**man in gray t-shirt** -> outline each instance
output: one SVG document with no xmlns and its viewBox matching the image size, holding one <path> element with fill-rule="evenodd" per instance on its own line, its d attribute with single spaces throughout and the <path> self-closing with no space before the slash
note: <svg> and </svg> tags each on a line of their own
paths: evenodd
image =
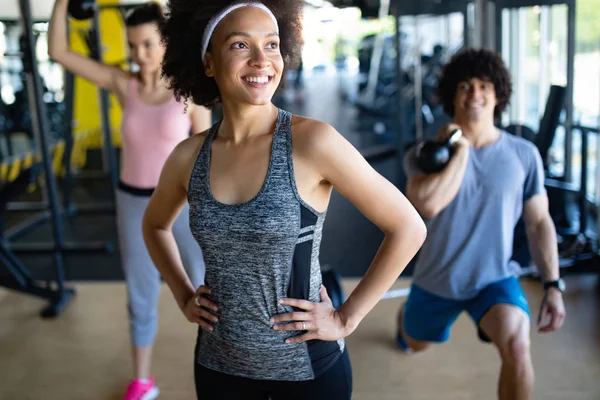
<svg viewBox="0 0 600 400">
<path fill-rule="evenodd" d="M 415 146 L 405 155 L 405 169 L 408 177 L 407 196 L 427 222 L 428 234 L 416 264 L 410 295 L 398 314 L 397 344 L 404 350 L 422 351 L 432 343 L 447 341 L 453 323 L 461 312 L 466 311 L 476 323 L 481 340 L 495 343 L 503 360 L 498 392 L 501 400 L 531 399 L 533 386 L 533 368 L 529 351 L 530 331 L 530 314 L 528 304 L 517 278 L 519 266 L 511 261 L 514 229 L 520 217 L 524 217 L 533 258 L 544 280 L 545 296 L 539 313 L 538 330 L 545 332 L 556 330 L 563 324 L 565 313 L 562 295 L 564 283 L 559 277 L 556 233 L 548 208 L 542 161 L 537 148 L 530 142 L 497 129 L 493 121 L 504 111 L 511 94 L 510 75 L 499 54 L 486 50 L 466 49 L 456 55 L 445 68 L 439 84 L 440 97 L 447 114 L 453 117 L 454 123 L 441 129 L 437 139 L 444 139 L 456 129 L 462 129 L 463 135 L 456 144 L 454 155 L 448 165 L 440 173 L 426 174 L 417 167 Z"/>
</svg>

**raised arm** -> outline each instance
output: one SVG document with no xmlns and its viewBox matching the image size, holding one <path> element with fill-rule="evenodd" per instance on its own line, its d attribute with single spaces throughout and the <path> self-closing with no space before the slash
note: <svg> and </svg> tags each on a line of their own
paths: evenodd
<svg viewBox="0 0 600 400">
<path fill-rule="evenodd" d="M 56 0 L 50 21 L 49 28 L 49 54 L 52 59 L 73 73 L 78 75 L 100 87 L 109 90 L 114 91 L 118 77 L 125 77 L 126 73 L 119 68 L 106 65 L 70 50 L 67 37 L 67 16 L 68 0 Z"/>
</svg>

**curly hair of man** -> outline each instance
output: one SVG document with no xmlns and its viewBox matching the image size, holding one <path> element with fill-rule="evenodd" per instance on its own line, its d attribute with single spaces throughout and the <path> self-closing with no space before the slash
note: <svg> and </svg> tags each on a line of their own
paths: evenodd
<svg viewBox="0 0 600 400">
<path fill-rule="evenodd" d="M 438 93 L 445 112 L 449 117 L 454 117 L 455 111 L 454 102 L 456 95 L 458 85 L 471 79 L 476 78 L 489 81 L 493 84 L 496 96 L 497 102 L 494 112 L 495 118 L 499 118 L 510 102 L 510 98 L 512 93 L 512 85 L 510 73 L 507 68 L 499 53 L 485 49 L 479 49 L 467 48 L 462 50 L 453 56 L 448 64 L 444 66 L 440 80 L 438 84 Z"/>
</svg>

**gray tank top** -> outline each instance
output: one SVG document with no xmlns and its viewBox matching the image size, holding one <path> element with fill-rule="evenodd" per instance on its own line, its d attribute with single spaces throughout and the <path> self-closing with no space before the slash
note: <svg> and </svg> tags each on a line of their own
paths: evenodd
<svg viewBox="0 0 600 400">
<path fill-rule="evenodd" d="M 319 261 L 319 251 L 323 225 L 326 214 L 318 212 L 300 198 L 296 186 L 292 158 L 291 126 L 292 114 L 279 109 L 267 175 L 262 187 L 254 198 L 242 204 L 230 205 L 219 202 L 212 195 L 209 183 L 209 169 L 212 143 L 218 128 L 218 123 L 211 129 L 196 160 L 189 183 L 188 198 L 190 205 L 190 228 L 203 251 L 206 267 L 205 283 L 211 291 L 209 298 L 219 306 L 219 322 L 212 333 L 200 328 L 196 348 L 196 361 L 203 366 L 220 372 L 254 379 L 298 381 L 312 379 L 333 364 L 343 351 L 344 341 L 331 342 L 315 341 L 299 344 L 286 344 L 284 339 L 304 333 L 274 331 L 269 320 L 274 315 L 295 311 L 292 307 L 279 305 L 277 301 L 285 297 L 300 298 L 319 303 L 322 279 Z"/>
</svg>

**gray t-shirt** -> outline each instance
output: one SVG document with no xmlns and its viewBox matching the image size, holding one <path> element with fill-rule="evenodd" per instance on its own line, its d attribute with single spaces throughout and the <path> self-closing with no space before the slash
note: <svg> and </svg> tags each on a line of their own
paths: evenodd
<svg viewBox="0 0 600 400">
<path fill-rule="evenodd" d="M 428 235 L 417 260 L 413 280 L 416 285 L 440 297 L 456 299 L 468 299 L 476 296 L 481 289 L 490 284 L 517 274 L 519 266 L 512 258 L 514 229 L 522 213 L 524 203 L 535 195 L 545 193 L 543 164 L 539 152 L 534 144 L 518 137 L 502 132 L 497 141 L 481 149 L 470 148 L 468 164 L 458 194 L 436 217 L 426 220 Z M 404 165 L 408 178 L 422 173 L 416 165 L 415 146 L 405 156 Z"/>
</svg>

